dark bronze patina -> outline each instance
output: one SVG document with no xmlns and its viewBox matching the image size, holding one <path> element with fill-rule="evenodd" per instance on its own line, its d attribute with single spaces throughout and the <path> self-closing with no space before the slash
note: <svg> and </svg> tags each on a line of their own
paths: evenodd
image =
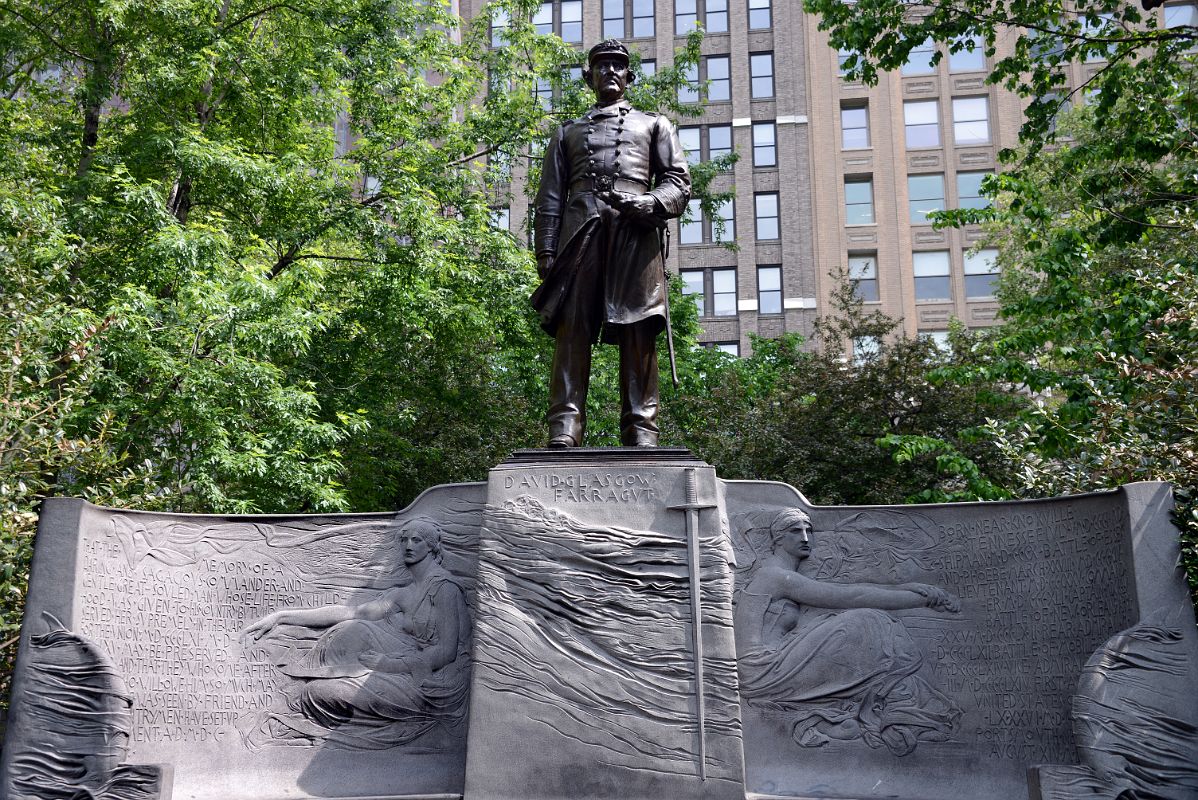
<svg viewBox="0 0 1198 800">
<path fill-rule="evenodd" d="M 548 416 L 551 448 L 578 447 L 583 441 L 592 345 L 598 341 L 620 346 L 621 440 L 625 446 L 657 446 L 658 438 L 659 381 L 655 339 L 668 323 L 667 290 L 663 254 L 666 221 L 682 215 L 690 195 L 690 175 L 674 126 L 662 115 L 634 110 L 623 95 L 633 80 L 626 47 L 610 39 L 591 48 L 584 77 L 596 93 L 597 104 L 581 117 L 563 124 L 555 133 L 547 149 L 536 205 L 535 246 L 542 283 L 531 298 L 545 330 L 556 339 Z"/>
</svg>

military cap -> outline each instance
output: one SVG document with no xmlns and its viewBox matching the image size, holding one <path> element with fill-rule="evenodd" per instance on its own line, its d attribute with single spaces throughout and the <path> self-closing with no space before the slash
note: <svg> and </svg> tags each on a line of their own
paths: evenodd
<svg viewBox="0 0 1198 800">
<path fill-rule="evenodd" d="M 588 65 L 593 65 L 598 58 L 606 56 L 622 58 L 625 63 L 629 62 L 629 52 L 625 45 L 619 41 L 614 39 L 607 39 L 597 44 L 590 49 L 588 56 Z"/>
</svg>

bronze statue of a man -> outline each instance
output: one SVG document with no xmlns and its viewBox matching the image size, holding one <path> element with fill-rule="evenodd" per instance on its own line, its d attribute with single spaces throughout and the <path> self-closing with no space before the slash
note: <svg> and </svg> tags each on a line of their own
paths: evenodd
<svg viewBox="0 0 1198 800">
<path fill-rule="evenodd" d="M 535 250 L 542 282 L 531 299 L 545 329 L 556 341 L 550 389 L 550 448 L 576 447 L 583 443 L 592 346 L 597 340 L 620 346 L 621 440 L 624 446 L 657 446 L 658 434 L 659 379 L 655 340 L 667 323 L 667 287 L 662 256 L 662 232 L 668 220 L 682 215 L 690 195 L 690 178 L 686 158 L 672 124 L 659 114 L 634 110 L 623 96 L 633 80 L 627 49 L 619 41 L 607 40 L 591 48 L 583 75 L 596 94 L 597 102 L 586 114 L 559 127 L 547 148 L 535 210 Z"/>
</svg>

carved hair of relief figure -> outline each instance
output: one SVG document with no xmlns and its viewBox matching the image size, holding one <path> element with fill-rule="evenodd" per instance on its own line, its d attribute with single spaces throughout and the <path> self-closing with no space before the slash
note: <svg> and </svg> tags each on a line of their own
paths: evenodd
<svg viewBox="0 0 1198 800">
<path fill-rule="evenodd" d="M 411 581 L 360 604 L 279 610 L 248 626 L 242 633 L 250 641 L 261 641 L 275 649 L 278 668 L 288 679 L 274 707 L 239 721 L 245 743 L 252 749 L 271 744 L 307 745 L 325 741 L 357 749 L 382 749 L 408 744 L 442 724 L 454 725 L 464 718 L 469 678 L 469 618 L 463 586 L 441 564 L 440 528 L 430 517 L 414 517 L 398 528 L 397 541 Z"/>
<path fill-rule="evenodd" d="M 925 607 L 945 614 L 959 611 L 958 598 L 940 588 L 925 584 L 838 583 L 808 578 L 799 569 L 811 553 L 811 519 L 800 509 L 785 509 L 771 520 L 769 551 L 755 562 L 737 596 L 735 619 L 742 696 L 751 706 L 786 721 L 797 744 L 807 747 L 824 745 L 833 740 L 861 740 L 873 748 L 884 747 L 898 757 L 912 752 L 920 741 L 946 741 L 957 728 L 961 712 L 949 698 L 931 686 L 922 674 L 923 656 L 903 624 L 885 611 Z"/>
</svg>

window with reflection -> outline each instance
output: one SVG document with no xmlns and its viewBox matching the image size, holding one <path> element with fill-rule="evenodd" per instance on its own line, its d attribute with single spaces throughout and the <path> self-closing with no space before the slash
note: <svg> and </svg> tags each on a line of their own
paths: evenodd
<svg viewBox="0 0 1198 800">
<path fill-rule="evenodd" d="M 982 71 L 986 69 L 986 60 L 981 36 L 965 37 L 956 43 L 963 48 L 954 53 L 950 47 L 949 60 L 950 72 L 959 72 Z"/>
<path fill-rule="evenodd" d="M 984 179 L 993 173 L 988 171 L 957 172 L 958 207 L 964 209 L 981 209 L 990 207 L 990 202 L 988 198 L 982 195 L 981 186 Z"/>
<path fill-rule="evenodd" d="M 952 102 L 953 118 L 954 143 L 958 145 L 981 144 L 990 142 L 990 135 L 988 119 L 988 99 L 984 97 L 972 97 L 968 98 L 954 98 Z"/>
<path fill-rule="evenodd" d="M 872 198 L 872 178 L 846 178 L 844 183 L 846 224 L 851 225 L 875 223 Z"/>
<path fill-rule="evenodd" d="M 841 115 L 842 149 L 862 149 L 870 147 L 869 121 L 869 113 L 868 106 L 863 104 L 842 105 Z"/>
<path fill-rule="evenodd" d="M 752 99 L 761 99 L 773 97 L 775 92 L 774 85 L 774 60 L 772 51 L 763 53 L 753 53 L 749 55 L 750 78 L 750 93 Z"/>
<path fill-rule="evenodd" d="M 951 300 L 950 261 L 948 251 L 926 251 L 913 253 L 913 264 L 915 300 L 925 302 L 946 302 Z"/>
<path fill-rule="evenodd" d="M 877 302 L 880 298 L 877 271 L 877 259 L 875 254 L 849 255 L 848 264 L 848 276 L 855 295 L 861 302 Z"/>
<path fill-rule="evenodd" d="M 908 175 L 908 194 L 911 224 L 930 224 L 928 214 L 934 211 L 940 211 L 945 209 L 944 188 L 944 178 L 942 174 Z"/>
<path fill-rule="evenodd" d="M 772 122 L 753 124 L 751 130 L 753 150 L 753 167 L 773 167 L 777 165 L 776 125 Z"/>
<path fill-rule="evenodd" d="M 901 74 L 905 76 L 932 74 L 937 70 L 932 61 L 936 53 L 936 42 L 930 38 L 925 40 L 910 51 L 907 60 L 901 68 Z"/>
<path fill-rule="evenodd" d="M 780 238 L 779 194 L 775 192 L 759 193 L 754 196 L 755 206 L 755 234 L 757 240 L 776 240 Z"/>
<path fill-rule="evenodd" d="M 913 148 L 938 147 L 940 143 L 939 128 L 938 101 L 908 101 L 904 103 L 904 118 L 906 147 Z"/>
<path fill-rule="evenodd" d="M 748 26 L 750 30 L 754 30 L 767 29 L 772 27 L 772 17 L 771 0 L 748 0 Z"/>
<path fill-rule="evenodd" d="M 975 252 L 967 251 L 964 256 L 964 279 L 966 299 L 972 300 L 992 299 L 995 295 L 999 277 L 998 256 L 998 250 L 993 248 L 979 250 Z"/>
<path fill-rule="evenodd" d="M 783 298 L 780 265 L 764 265 L 757 268 L 758 298 L 758 314 L 781 314 L 783 310 Z"/>
</svg>

